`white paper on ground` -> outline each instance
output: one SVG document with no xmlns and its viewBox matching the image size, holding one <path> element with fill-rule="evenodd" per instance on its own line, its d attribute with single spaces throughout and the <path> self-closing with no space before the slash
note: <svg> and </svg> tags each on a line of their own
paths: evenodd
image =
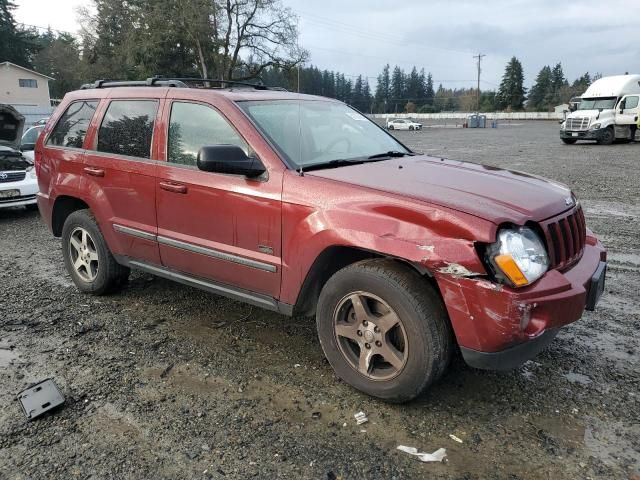
<svg viewBox="0 0 640 480">
<path fill-rule="evenodd" d="M 446 449 L 441 448 L 432 453 L 428 453 L 418 452 L 417 448 L 400 445 L 397 449 L 406 453 L 416 456 L 420 461 L 425 462 L 442 462 L 446 456 Z"/>
</svg>

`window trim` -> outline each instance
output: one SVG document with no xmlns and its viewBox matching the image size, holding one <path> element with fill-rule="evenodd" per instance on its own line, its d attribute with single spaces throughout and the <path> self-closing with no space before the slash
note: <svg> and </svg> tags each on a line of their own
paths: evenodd
<svg viewBox="0 0 640 480">
<path fill-rule="evenodd" d="M 46 135 L 43 141 L 43 147 L 48 148 L 78 151 L 87 150 L 85 146 L 90 129 L 92 123 L 98 113 L 101 99 L 99 98 L 89 98 L 87 99 L 81 99 L 75 100 L 69 103 L 61 114 L 56 120 L 55 124 Z M 81 103 L 96 102 L 95 110 L 87 125 L 87 131 L 83 139 L 82 147 L 71 147 L 63 145 L 54 145 L 49 143 L 51 136 L 56 130 L 61 120 L 71 107 L 72 105 L 83 102 Z"/>
<path fill-rule="evenodd" d="M 223 112 L 215 106 L 209 103 L 203 101 L 172 98 L 169 105 L 165 133 L 166 142 L 164 146 L 165 160 L 167 166 L 170 166 L 200 171 L 203 173 L 214 174 L 237 177 L 242 175 L 223 174 L 216 172 L 206 172 L 202 171 L 195 165 L 178 164 L 169 160 L 169 130 L 171 123 L 171 117 L 174 104 L 178 103 L 199 105 L 210 108 L 220 115 L 225 121 L 236 133 L 244 142 L 248 148 L 262 164 L 264 166 L 267 173 L 266 178 L 268 178 L 268 170 L 263 162 L 259 157 L 253 147 Z"/>
<path fill-rule="evenodd" d="M 128 159 L 147 162 L 148 161 L 156 162 L 157 160 L 152 158 L 153 154 L 153 149 L 159 114 L 161 113 L 161 104 L 163 99 L 154 97 L 150 98 L 139 97 L 133 98 L 127 98 L 113 97 L 108 98 L 102 114 L 99 123 L 95 128 L 95 132 L 93 144 L 86 149 L 91 155 L 114 156 L 124 159 Z M 155 102 L 157 106 L 153 120 L 152 133 L 150 141 L 148 158 L 98 150 L 100 131 L 109 109 L 113 102 Z"/>
</svg>

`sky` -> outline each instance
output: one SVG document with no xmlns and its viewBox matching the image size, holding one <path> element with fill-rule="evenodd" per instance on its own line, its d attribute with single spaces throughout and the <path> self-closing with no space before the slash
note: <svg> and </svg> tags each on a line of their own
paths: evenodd
<svg viewBox="0 0 640 480">
<path fill-rule="evenodd" d="M 321 0 L 282 0 L 299 16 L 300 44 L 310 52 L 310 64 L 354 76 L 361 74 L 367 77 L 372 85 L 385 64 L 398 65 L 408 71 L 413 65 L 432 73 L 435 82 L 452 88 L 474 86 L 477 78 L 477 65 L 473 55 L 486 54 L 482 61 L 481 89 L 496 89 L 509 59 L 515 55 L 523 64 L 526 85 L 530 87 L 541 67 L 561 62 L 566 76 L 571 81 L 586 72 L 607 74 L 640 73 L 640 0 L 502 0 Z M 15 12 L 17 22 L 72 32 L 78 31 L 76 8 L 90 3 L 84 0 L 13 0 L 19 6 Z"/>
</svg>

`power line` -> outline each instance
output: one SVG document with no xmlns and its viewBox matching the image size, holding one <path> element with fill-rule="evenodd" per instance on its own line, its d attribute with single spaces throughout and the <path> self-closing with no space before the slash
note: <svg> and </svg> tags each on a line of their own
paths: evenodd
<svg viewBox="0 0 640 480">
<path fill-rule="evenodd" d="M 473 58 L 477 58 L 477 110 L 479 113 L 480 109 L 480 82 L 481 68 L 481 64 L 482 58 L 486 56 L 486 54 L 478 53 L 478 55 L 473 56 Z"/>
</svg>

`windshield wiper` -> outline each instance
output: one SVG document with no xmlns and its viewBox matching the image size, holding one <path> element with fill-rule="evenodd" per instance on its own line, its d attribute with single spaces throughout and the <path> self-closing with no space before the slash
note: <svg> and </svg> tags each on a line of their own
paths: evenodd
<svg viewBox="0 0 640 480">
<path fill-rule="evenodd" d="M 333 168 L 349 165 L 356 165 L 365 163 L 381 161 L 389 158 L 398 157 L 402 157 L 408 155 L 414 155 L 416 154 L 397 151 L 390 151 L 382 153 L 376 154 L 366 157 L 359 157 L 347 159 L 337 159 L 326 162 L 323 162 L 300 167 L 299 171 L 303 172 L 320 169 Z"/>
<path fill-rule="evenodd" d="M 353 165 L 365 163 L 368 159 L 358 158 L 354 158 L 352 159 L 337 159 L 325 162 L 303 166 L 300 167 L 299 171 L 305 172 L 313 170 L 329 168 L 333 168 L 348 165 Z"/>
<path fill-rule="evenodd" d="M 391 157 L 398 157 L 411 156 L 415 155 L 415 154 L 408 152 L 404 152 L 394 150 L 372 155 L 366 158 L 371 159 L 373 159 Z"/>
</svg>

